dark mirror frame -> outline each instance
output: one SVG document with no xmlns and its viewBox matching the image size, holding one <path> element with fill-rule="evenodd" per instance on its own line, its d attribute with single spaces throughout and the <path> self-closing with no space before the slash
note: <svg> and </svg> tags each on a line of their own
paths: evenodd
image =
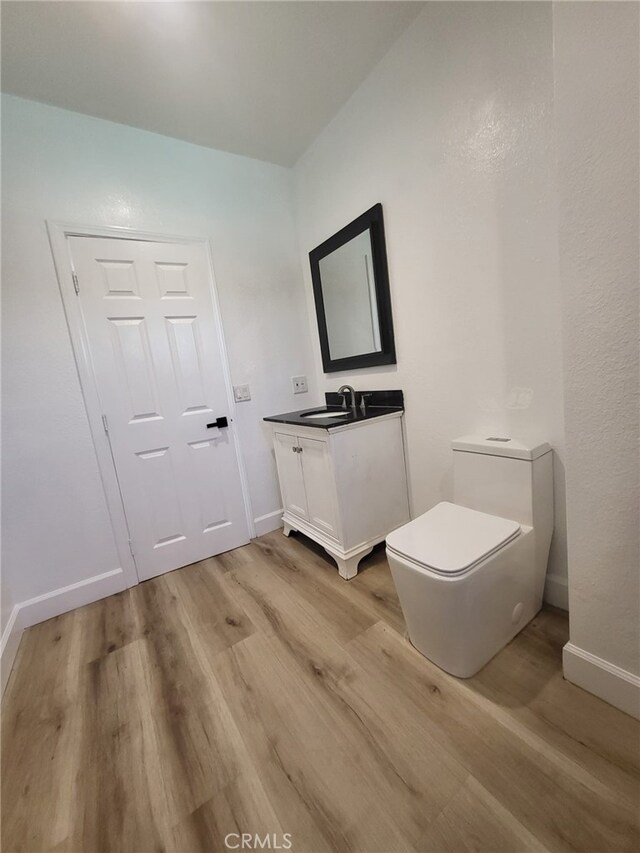
<svg viewBox="0 0 640 853">
<path fill-rule="evenodd" d="M 396 363 L 396 358 L 387 262 L 382 206 L 379 202 L 310 252 L 309 256 L 324 373 L 328 373 L 365 368 Z M 369 231 L 372 249 L 372 265 L 374 273 L 381 347 L 380 351 L 362 354 L 336 359 L 331 358 L 330 353 L 319 263 L 324 258 L 365 231 Z"/>
</svg>

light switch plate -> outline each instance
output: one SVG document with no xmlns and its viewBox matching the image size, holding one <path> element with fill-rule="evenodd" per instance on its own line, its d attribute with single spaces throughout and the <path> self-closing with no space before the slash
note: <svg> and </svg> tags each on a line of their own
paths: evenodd
<svg viewBox="0 0 640 853">
<path fill-rule="evenodd" d="M 234 394 L 234 398 L 236 402 L 242 402 L 251 400 L 250 387 L 247 383 L 243 385 L 238 385 L 233 387 Z"/>
<path fill-rule="evenodd" d="M 307 382 L 307 377 L 303 375 L 299 376 L 292 377 L 293 393 L 296 394 L 304 393 L 308 391 Z"/>
</svg>

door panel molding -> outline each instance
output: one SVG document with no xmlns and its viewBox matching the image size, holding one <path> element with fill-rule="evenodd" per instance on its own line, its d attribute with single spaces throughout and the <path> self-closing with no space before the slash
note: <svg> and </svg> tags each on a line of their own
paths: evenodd
<svg viewBox="0 0 640 853">
<path fill-rule="evenodd" d="M 199 245 L 204 251 L 209 281 L 209 293 L 212 301 L 214 320 L 220 343 L 220 365 L 223 377 L 228 411 L 235 424 L 236 414 L 227 351 L 216 285 L 210 244 L 206 237 L 160 234 L 115 226 L 104 227 L 86 226 L 46 220 L 46 224 L 69 334 L 107 506 L 125 584 L 129 588 L 138 583 L 138 573 L 130 548 L 130 536 L 111 447 L 105 428 L 96 379 L 92 365 L 88 338 L 74 280 L 75 276 L 70 247 L 69 238 L 76 237 L 128 239 L 134 241 Z M 238 431 L 234 430 L 235 450 L 245 515 L 250 537 L 256 536 L 249 498 L 247 475 Z M 180 282 L 174 280 L 169 283 L 169 291 L 175 290 Z M 129 286 L 123 277 L 117 283 L 118 287 Z M 132 294 L 132 308 L 136 295 Z"/>
</svg>

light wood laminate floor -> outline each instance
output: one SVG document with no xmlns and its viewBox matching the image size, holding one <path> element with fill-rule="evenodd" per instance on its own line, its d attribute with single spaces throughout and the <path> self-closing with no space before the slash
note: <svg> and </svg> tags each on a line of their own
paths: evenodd
<svg viewBox="0 0 640 853">
<path fill-rule="evenodd" d="M 245 547 L 142 584 L 126 592 L 31 628 L 25 634 L 3 703 L 2 801 L 3 851 L 224 851 L 227 833 L 269 834 L 272 847 L 290 832 L 293 851 L 625 851 L 638 850 L 639 733 L 636 721 L 561 679 L 561 649 L 568 634 L 566 614 L 546 609 L 475 678 L 462 682 L 443 673 L 410 647 L 383 550 L 375 552 L 352 582 L 341 581 L 333 564 L 310 541 L 274 532 Z"/>
</svg>

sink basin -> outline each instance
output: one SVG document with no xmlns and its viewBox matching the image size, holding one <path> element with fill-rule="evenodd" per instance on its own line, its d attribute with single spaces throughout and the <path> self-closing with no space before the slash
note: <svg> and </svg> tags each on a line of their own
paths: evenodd
<svg viewBox="0 0 640 853">
<path fill-rule="evenodd" d="M 323 419 L 330 418 L 339 418 L 346 417 L 349 413 L 340 411 L 340 412 L 325 410 L 320 411 L 315 411 L 307 413 L 301 415 L 302 418 L 318 419 L 323 418 Z"/>
</svg>

